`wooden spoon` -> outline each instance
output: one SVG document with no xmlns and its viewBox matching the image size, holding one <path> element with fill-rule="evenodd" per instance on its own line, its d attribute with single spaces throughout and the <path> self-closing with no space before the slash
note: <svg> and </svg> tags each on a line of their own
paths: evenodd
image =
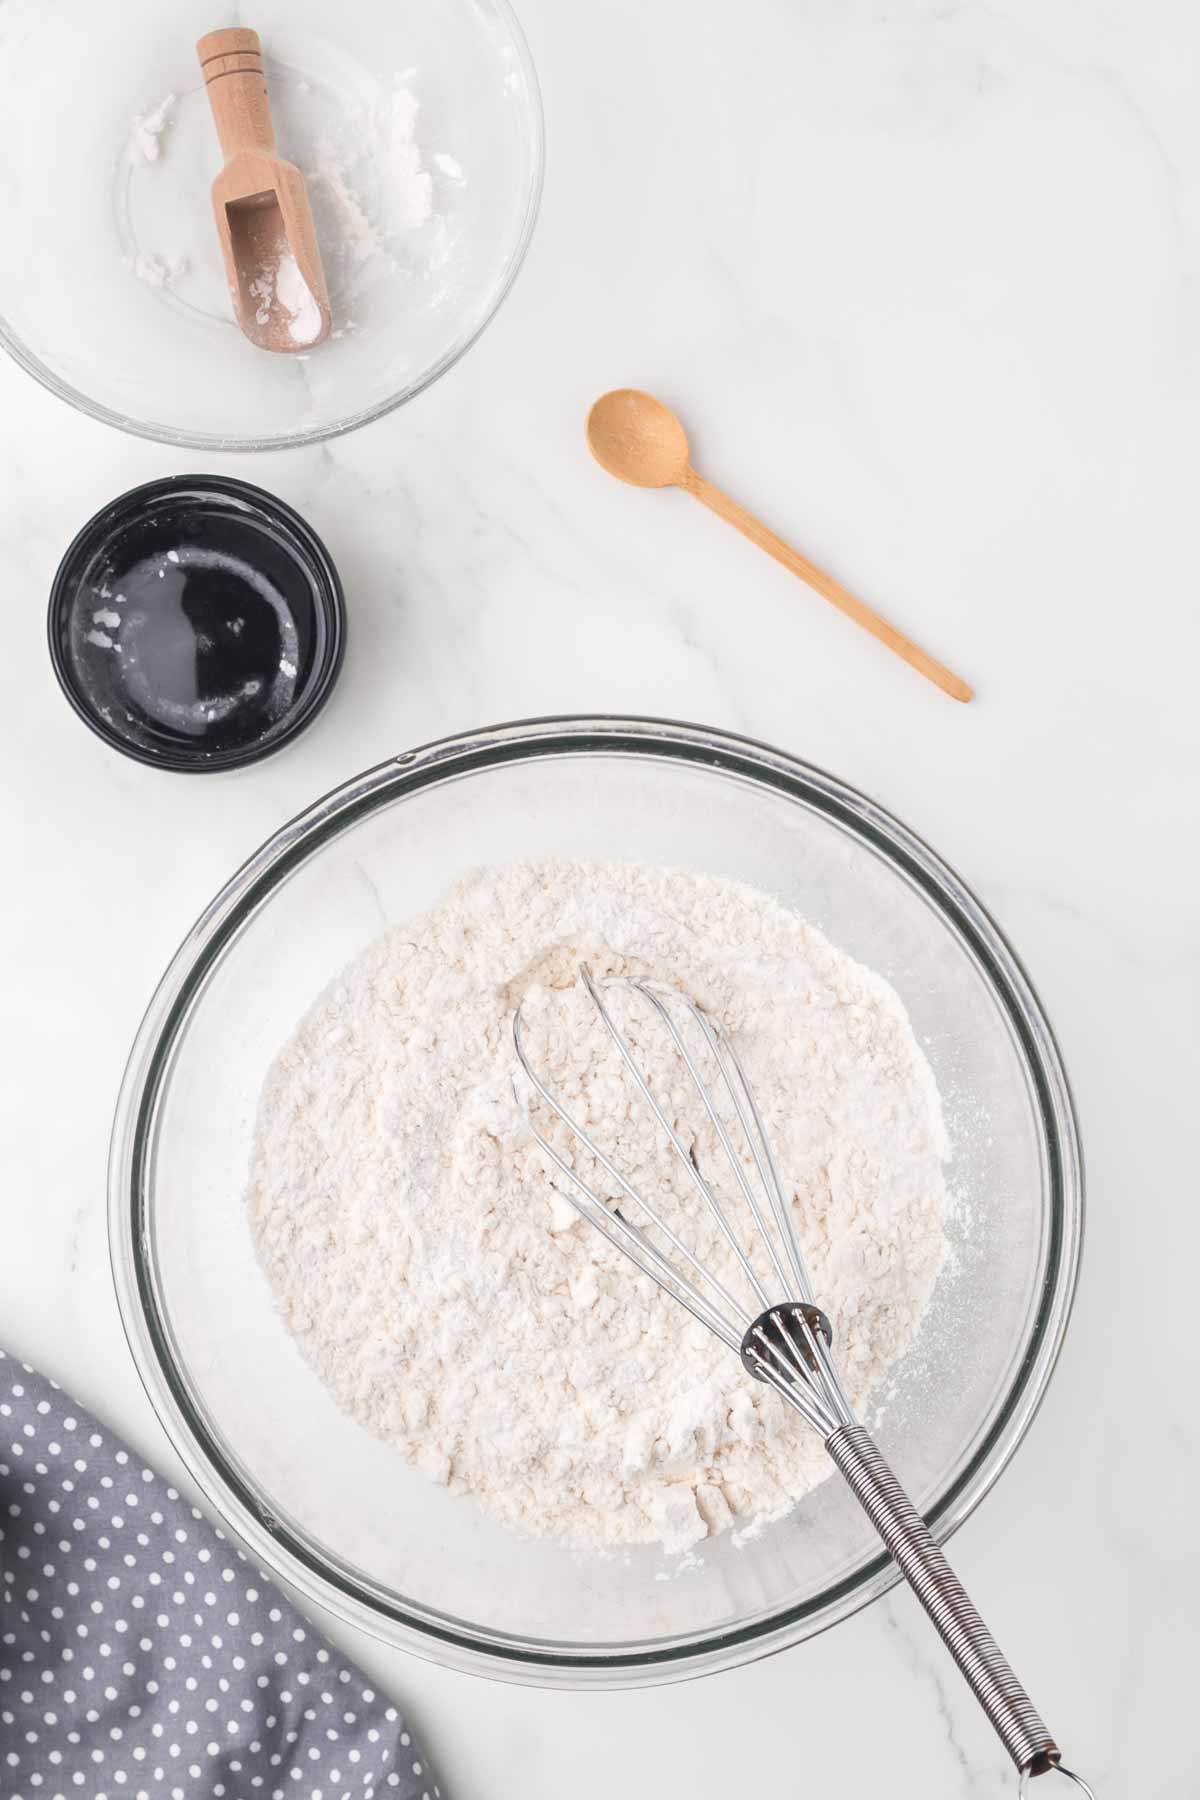
<svg viewBox="0 0 1200 1800">
<path fill-rule="evenodd" d="M 680 421 L 667 406 L 642 390 L 619 389 L 600 397 L 589 413 L 587 431 L 590 449 L 601 466 L 619 479 L 642 487 L 680 486 L 730 523 L 957 701 L 968 702 L 974 696 L 971 687 L 919 647 L 700 475 L 690 465 L 688 440 Z"/>
<path fill-rule="evenodd" d="M 241 330 L 257 347 L 276 352 L 306 352 L 327 337 L 332 324 L 327 289 L 304 179 L 297 167 L 278 156 L 258 35 L 250 29 L 232 28 L 213 32 L 198 40 L 197 49 L 225 162 L 211 192 L 234 312 Z"/>
</svg>

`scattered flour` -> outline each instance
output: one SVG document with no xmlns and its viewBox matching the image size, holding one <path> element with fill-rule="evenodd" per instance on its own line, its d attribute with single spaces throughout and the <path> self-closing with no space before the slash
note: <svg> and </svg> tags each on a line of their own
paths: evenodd
<svg viewBox="0 0 1200 1800">
<path fill-rule="evenodd" d="M 148 286 L 156 289 L 170 286 L 186 274 L 189 266 L 187 257 L 140 253 L 127 259 L 127 264 L 135 275 Z"/>
<path fill-rule="evenodd" d="M 575 1213 L 530 1132 L 513 1092 L 512 1009 L 524 1000 L 528 1050 L 550 1084 L 631 1178 L 671 1204 L 695 1253 L 733 1281 L 730 1252 L 665 1147 L 575 977 L 582 957 L 601 975 L 637 973 L 680 984 L 735 1033 L 788 1187 L 817 1298 L 834 1322 L 836 1352 L 851 1399 L 860 1406 L 912 1342 L 944 1257 L 943 1121 L 932 1075 L 893 989 L 765 894 L 738 884 L 653 867 L 555 862 L 484 870 L 462 882 L 437 908 L 383 935 L 316 1001 L 272 1067 L 261 1096 L 247 1212 L 261 1263 L 303 1354 L 346 1411 L 452 1493 L 470 1495 L 513 1529 L 601 1546 L 654 1540 L 678 1553 L 731 1526 L 744 1534 L 819 1484 L 831 1468 L 819 1439 L 720 1344 Z M 720 1144 L 686 1085 L 672 1045 L 631 998 L 627 1024 L 656 1092 L 685 1128 L 700 1168 L 721 1170 Z M 582 1155 L 552 1120 L 537 1121 L 583 1172 Z"/>
<path fill-rule="evenodd" d="M 280 259 L 276 275 L 276 294 L 279 304 L 288 316 L 289 334 L 293 342 L 304 346 L 315 342 L 321 332 L 322 318 L 318 301 L 306 282 L 294 255 L 286 249 Z"/>
<path fill-rule="evenodd" d="M 132 117 L 130 131 L 130 152 L 149 163 L 158 162 L 163 146 L 163 138 L 172 111 L 176 103 L 176 96 L 172 91 L 146 113 Z"/>
<path fill-rule="evenodd" d="M 259 268 L 254 280 L 249 283 L 249 290 L 256 303 L 255 319 L 258 324 L 265 325 L 269 323 L 275 288 L 275 271 L 271 265 L 265 264 Z"/>
<path fill-rule="evenodd" d="M 383 238 L 379 226 L 371 220 L 361 199 L 350 185 L 345 164 L 329 139 L 323 139 L 317 148 L 317 159 L 314 172 L 316 180 L 323 184 L 333 206 L 339 227 L 341 254 L 349 263 L 360 265 L 383 253 Z"/>
<path fill-rule="evenodd" d="M 262 265 L 248 287 L 255 302 L 255 320 L 260 325 L 269 324 L 274 308 L 282 312 L 291 341 L 298 346 L 312 345 L 320 337 L 323 318 L 318 301 L 306 282 L 294 254 L 286 246 L 278 258 Z"/>
<path fill-rule="evenodd" d="M 421 110 L 415 95 L 397 79 L 391 90 L 377 103 L 356 116 L 353 132 L 339 143 L 327 135 L 318 144 L 312 177 L 324 187 L 334 207 L 349 259 L 360 264 L 385 253 L 389 231 L 418 229 L 432 218 L 434 203 L 433 179 L 424 164 L 417 136 Z M 374 218 L 362 195 L 368 191 L 382 196 Z"/>
</svg>

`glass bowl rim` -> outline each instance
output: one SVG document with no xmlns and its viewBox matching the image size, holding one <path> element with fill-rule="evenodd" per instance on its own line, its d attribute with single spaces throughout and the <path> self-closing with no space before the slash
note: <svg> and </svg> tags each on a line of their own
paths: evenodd
<svg viewBox="0 0 1200 1800">
<path fill-rule="evenodd" d="M 522 221 L 500 280 L 483 315 L 415 380 L 379 401 L 344 418 L 298 430 L 248 436 L 188 430 L 153 420 L 135 419 L 92 397 L 60 376 L 27 345 L 0 310 L 0 345 L 17 365 L 51 393 L 85 415 L 128 434 L 183 449 L 236 453 L 289 450 L 326 442 L 372 424 L 421 394 L 457 363 L 495 319 L 524 262 L 540 210 L 545 168 L 545 117 L 540 85 L 528 43 L 510 0 L 488 0 L 506 22 L 526 85 L 532 153 L 532 165 Z"/>
<path fill-rule="evenodd" d="M 654 718 L 567 715 L 520 720 L 433 741 L 384 761 L 330 791 L 281 828 L 233 875 L 197 920 L 158 984 L 131 1049 L 114 1118 L 108 1174 L 109 1254 L 124 1331 L 147 1396 L 182 1463 L 215 1512 L 263 1565 L 311 1601 L 377 1638 L 453 1669 L 531 1685 L 581 1688 L 646 1686 L 715 1672 L 773 1653 L 841 1621 L 886 1592 L 902 1577 L 884 1552 L 803 1605 L 701 1639 L 573 1653 L 494 1632 L 465 1631 L 410 1604 L 403 1607 L 293 1537 L 215 1447 L 170 1353 L 169 1334 L 157 1319 L 144 1176 L 156 1103 L 182 1027 L 224 948 L 288 874 L 351 824 L 385 804 L 436 783 L 512 763 L 590 753 L 656 757 L 743 777 L 809 805 L 849 830 L 912 881 L 967 941 L 1014 1030 L 1040 1108 L 1048 1155 L 1050 1223 L 1048 1256 L 1030 1342 L 993 1421 L 969 1462 L 925 1514 L 934 1537 L 943 1544 L 972 1512 L 1014 1455 L 1041 1403 L 1064 1339 L 1078 1280 L 1084 1217 L 1083 1164 L 1074 1104 L 1056 1039 L 1023 966 L 993 920 L 949 866 L 892 814 L 835 776 L 763 742 L 708 727 Z"/>
</svg>

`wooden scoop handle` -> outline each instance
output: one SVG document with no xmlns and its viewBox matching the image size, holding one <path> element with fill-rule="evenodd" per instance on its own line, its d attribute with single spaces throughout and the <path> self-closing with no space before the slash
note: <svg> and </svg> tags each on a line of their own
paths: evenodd
<svg viewBox="0 0 1200 1800">
<path fill-rule="evenodd" d="M 227 28 L 204 35 L 196 47 L 223 153 L 227 162 L 245 151 L 276 155 L 276 145 L 259 37 L 252 29 Z"/>
</svg>

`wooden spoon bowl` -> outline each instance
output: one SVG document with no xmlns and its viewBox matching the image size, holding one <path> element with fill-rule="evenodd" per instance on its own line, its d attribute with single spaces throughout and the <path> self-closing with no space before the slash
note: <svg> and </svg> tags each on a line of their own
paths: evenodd
<svg viewBox="0 0 1200 1800">
<path fill-rule="evenodd" d="M 652 396 L 635 389 L 617 389 L 599 398 L 589 413 L 587 429 L 589 446 L 596 460 L 613 476 L 634 485 L 655 488 L 683 484 L 689 471 L 689 448 L 685 430 L 673 411 Z"/>
</svg>

